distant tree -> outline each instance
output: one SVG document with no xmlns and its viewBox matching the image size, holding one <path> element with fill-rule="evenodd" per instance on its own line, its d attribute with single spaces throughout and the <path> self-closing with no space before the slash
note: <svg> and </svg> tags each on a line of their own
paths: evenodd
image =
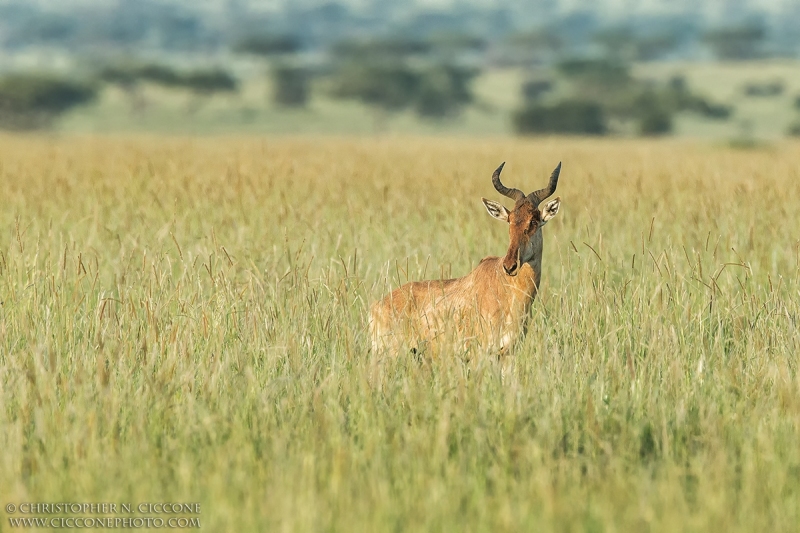
<svg viewBox="0 0 800 533">
<path fill-rule="evenodd" d="M 604 110 L 600 104 L 590 101 L 574 99 L 568 99 L 551 106 L 543 105 L 532 105 L 524 108 L 514 114 L 513 119 L 514 126 L 517 132 L 523 134 L 545 134 L 549 133 L 568 134 L 603 135 L 608 129 Z"/>
<path fill-rule="evenodd" d="M 218 68 L 182 72 L 161 64 L 131 64 L 109 66 L 100 70 L 99 76 L 101 80 L 118 86 L 130 96 L 133 111 L 138 112 L 144 110 L 145 102 L 141 90 L 141 84 L 149 83 L 176 90 L 189 90 L 195 97 L 187 108 L 191 112 L 195 112 L 201 106 L 201 98 L 205 98 L 219 92 L 235 92 L 238 88 L 238 81 L 226 71 Z"/>
<path fill-rule="evenodd" d="M 432 48 L 432 43 L 411 38 L 399 37 L 392 38 L 372 39 L 347 39 L 334 44 L 330 51 L 337 60 L 354 60 L 360 62 L 367 60 L 396 61 L 412 56 L 428 54 Z"/>
<path fill-rule="evenodd" d="M 781 95 L 784 91 L 784 86 L 783 82 L 779 80 L 768 82 L 749 82 L 743 87 L 743 91 L 746 96 L 753 97 L 775 97 Z"/>
<path fill-rule="evenodd" d="M 175 86 L 187 89 L 193 93 L 194 97 L 189 103 L 187 110 L 190 114 L 197 112 L 203 104 L 205 99 L 217 93 L 229 93 L 236 92 L 238 88 L 238 83 L 229 73 L 221 69 L 210 69 L 206 70 L 196 70 L 180 75 L 176 84 L 167 86 Z"/>
<path fill-rule="evenodd" d="M 640 134 L 645 136 L 662 135 L 670 133 L 673 127 L 672 119 L 672 115 L 663 109 L 658 108 L 654 108 L 643 113 L 638 122 L 638 130 Z"/>
<path fill-rule="evenodd" d="M 339 42 L 331 48 L 334 67 L 332 85 L 332 96 L 340 98 L 356 99 L 373 108 L 376 113 L 376 127 L 380 124 L 388 113 L 409 109 L 426 118 L 442 118 L 455 116 L 473 100 L 471 83 L 478 70 L 457 66 L 455 57 L 460 51 L 481 49 L 486 45 L 483 40 L 466 35 L 438 34 L 426 40 L 404 37 L 360 39 L 350 39 Z"/>
<path fill-rule="evenodd" d="M 664 107 L 672 112 L 679 112 L 686 111 L 696 113 L 710 119 L 727 119 L 733 110 L 728 106 L 711 102 L 704 98 L 691 92 L 685 79 L 683 76 L 673 76 L 667 84 L 665 89 L 661 91 L 659 97 Z"/>
<path fill-rule="evenodd" d="M 662 58 L 676 48 L 679 44 L 679 40 L 677 36 L 672 34 L 663 34 L 637 38 L 636 43 L 636 58 L 641 61 L 650 61 Z"/>
<path fill-rule="evenodd" d="M 246 38 L 235 46 L 234 51 L 256 55 L 269 60 L 269 74 L 272 89 L 271 96 L 272 101 L 278 106 L 299 107 L 305 107 L 308 103 L 310 96 L 310 74 L 308 70 L 291 64 L 292 59 L 302 48 L 300 40 L 296 37 L 285 35 L 263 35 Z"/>
<path fill-rule="evenodd" d="M 478 71 L 447 64 L 433 64 L 423 68 L 410 65 L 403 61 L 357 63 L 350 62 L 339 65 L 332 81 L 332 95 L 337 98 L 356 99 L 376 110 L 376 128 L 380 126 L 387 113 L 396 112 L 412 108 L 418 115 L 428 118 L 442 118 L 455 116 L 462 111 L 464 107 L 473 101 L 471 82 Z"/>
<path fill-rule="evenodd" d="M 464 107 L 474 101 L 470 86 L 471 81 L 477 73 L 475 70 L 462 68 L 451 65 L 436 65 L 421 74 L 418 91 L 414 103 L 414 108 L 420 116 L 432 118 L 441 118 L 458 114 Z"/>
<path fill-rule="evenodd" d="M 787 131 L 788 135 L 796 137 L 800 137 L 800 120 L 797 120 L 790 125 Z"/>
<path fill-rule="evenodd" d="M 522 84 L 521 90 L 524 101 L 530 103 L 534 103 L 541 99 L 544 95 L 553 89 L 554 83 L 548 79 L 529 79 Z"/>
<path fill-rule="evenodd" d="M 99 80 L 108 84 L 116 86 L 124 92 L 129 101 L 130 109 L 132 114 L 143 114 L 148 104 L 143 88 L 144 84 L 149 83 L 169 88 L 181 88 L 184 80 L 179 72 L 165 65 L 146 63 L 123 62 L 118 64 L 110 65 L 101 68 L 98 73 Z"/>
<path fill-rule="evenodd" d="M 309 74 L 305 68 L 284 64 L 280 64 L 275 66 L 271 69 L 271 73 L 273 88 L 273 101 L 280 106 L 291 107 L 306 107 L 310 94 Z"/>
<path fill-rule="evenodd" d="M 116 66 L 106 66 L 101 69 L 98 74 L 99 79 L 105 82 L 115 84 L 126 90 L 128 90 L 138 83 L 139 79 L 138 75 L 133 69 Z"/>
<path fill-rule="evenodd" d="M 691 92 L 685 77 L 681 75 L 677 75 L 670 78 L 662 92 L 663 99 L 668 107 L 676 111 L 681 111 L 690 109 L 695 106 L 696 97 Z"/>
<path fill-rule="evenodd" d="M 609 123 L 615 125 L 630 125 L 641 135 L 662 135 L 672 132 L 674 115 L 684 112 L 695 113 L 711 119 L 727 119 L 733 110 L 728 106 L 713 102 L 692 92 L 683 76 L 675 76 L 665 83 L 651 80 L 645 81 L 631 76 L 626 65 L 616 61 L 579 59 L 563 61 L 556 65 L 556 72 L 561 73 L 560 85 L 570 98 L 551 105 L 544 105 L 541 95 L 550 88 L 549 80 L 535 80 L 523 85 L 524 107 L 514 115 L 514 124 L 519 133 L 576 133 L 601 134 L 607 131 Z"/>
<path fill-rule="evenodd" d="M 696 97 L 691 106 L 685 109 L 694 112 L 710 119 L 724 120 L 729 118 L 733 111 L 732 107 L 722 104 L 715 104 L 701 97 Z"/>
<path fill-rule="evenodd" d="M 133 67 L 133 71 L 140 80 L 168 87 L 180 87 L 184 85 L 184 81 L 182 75 L 177 71 L 169 66 L 158 64 L 145 64 Z"/>
<path fill-rule="evenodd" d="M 724 60 L 742 60 L 755 58 L 761 56 L 761 46 L 767 34 L 762 27 L 753 26 L 738 27 L 717 29 L 707 32 L 704 37 L 704 41 L 710 46 L 718 58 Z"/>
<path fill-rule="evenodd" d="M 118 87 L 124 92 L 130 103 L 131 114 L 142 114 L 147 106 L 147 102 L 141 89 L 141 77 L 136 69 L 129 66 L 124 66 L 114 65 L 103 67 L 99 72 L 98 77 L 101 81 Z"/>
<path fill-rule="evenodd" d="M 649 90 L 640 94 L 635 101 L 634 108 L 636 112 L 639 133 L 646 136 L 667 134 L 672 131 L 672 110 L 666 106 L 664 101 L 654 90 Z"/>
<path fill-rule="evenodd" d="M 235 92 L 238 88 L 237 80 L 226 71 L 221 69 L 209 69 L 207 70 L 195 70 L 179 76 L 177 84 L 188 89 L 197 94 L 206 96 L 221 92 Z"/>
<path fill-rule="evenodd" d="M 633 80 L 630 75 L 629 68 L 626 64 L 615 60 L 602 59 L 598 60 L 594 59 L 567 59 L 557 64 L 556 68 L 560 73 L 566 77 L 588 85 L 617 86 L 628 84 Z"/>
<path fill-rule="evenodd" d="M 169 87 L 181 87 L 184 81 L 181 73 L 174 69 L 166 65 L 150 63 L 124 63 L 120 64 L 106 66 L 100 69 L 99 77 L 102 81 L 117 85 L 126 90 L 142 82 L 148 82 Z"/>
<path fill-rule="evenodd" d="M 0 127 L 8 129 L 32 129 L 49 127 L 56 118 L 71 108 L 88 103 L 96 98 L 98 92 L 94 86 L 48 75 L 30 74 L 13 74 L 0 78 Z"/>
<path fill-rule="evenodd" d="M 288 35 L 255 35 L 244 38 L 234 45 L 234 52 L 243 53 L 261 56 L 276 56 L 290 54 L 294 54 L 300 51 L 302 47 L 298 38 Z"/>
<path fill-rule="evenodd" d="M 420 84 L 420 77 L 417 72 L 402 63 L 380 63 L 350 64 L 340 67 L 333 82 L 333 95 L 342 98 L 356 99 L 381 111 L 398 111 L 411 106 Z"/>
</svg>

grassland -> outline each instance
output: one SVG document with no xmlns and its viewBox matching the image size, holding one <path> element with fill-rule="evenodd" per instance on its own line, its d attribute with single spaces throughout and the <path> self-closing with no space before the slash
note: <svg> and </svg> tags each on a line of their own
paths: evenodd
<svg viewBox="0 0 800 533">
<path fill-rule="evenodd" d="M 560 139 L 490 140 L 385 137 L 380 139 L 90 137 L 86 138 L 3 137 L 0 145 L 0 501 L 200 502 L 205 531 L 795 531 L 800 520 L 800 213 L 800 145 L 786 143 L 748 151 L 682 142 Z M 502 199 L 491 189 L 490 173 L 504 159 L 506 184 L 528 190 L 542 186 L 555 163 L 562 159 L 561 212 L 545 229 L 543 288 L 533 307 L 529 334 L 508 359 L 376 357 L 368 352 L 366 305 L 406 279 L 464 274 L 483 257 L 505 251 L 507 229 L 484 213 L 479 197 Z"/>
</svg>

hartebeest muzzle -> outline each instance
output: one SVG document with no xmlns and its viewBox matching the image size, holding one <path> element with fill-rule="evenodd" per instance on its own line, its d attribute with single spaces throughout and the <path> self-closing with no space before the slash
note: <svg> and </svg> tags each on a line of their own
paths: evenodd
<svg viewBox="0 0 800 533">
<path fill-rule="evenodd" d="M 520 248 L 519 243 L 512 242 L 502 264 L 504 270 L 507 275 L 512 276 L 516 275 L 521 265 L 520 252 Z"/>
</svg>

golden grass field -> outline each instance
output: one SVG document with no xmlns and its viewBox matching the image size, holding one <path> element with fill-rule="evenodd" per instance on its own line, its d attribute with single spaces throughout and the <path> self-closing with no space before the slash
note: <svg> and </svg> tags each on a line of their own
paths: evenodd
<svg viewBox="0 0 800 533">
<path fill-rule="evenodd" d="M 0 502 L 199 502 L 204 531 L 772 531 L 796 531 L 800 520 L 800 144 L 779 144 L 748 150 L 670 140 L 359 138 L 0 137 Z M 560 214 L 545 227 L 542 291 L 533 306 L 529 334 L 508 357 L 381 357 L 368 353 L 367 306 L 406 280 L 464 275 L 485 256 L 505 253 L 508 228 L 486 214 L 480 196 L 505 202 L 491 187 L 490 173 L 505 160 L 504 184 L 529 191 L 543 186 L 556 162 L 563 161 Z M 9 513 L 3 512 L 1 530 L 9 530 Z"/>
</svg>

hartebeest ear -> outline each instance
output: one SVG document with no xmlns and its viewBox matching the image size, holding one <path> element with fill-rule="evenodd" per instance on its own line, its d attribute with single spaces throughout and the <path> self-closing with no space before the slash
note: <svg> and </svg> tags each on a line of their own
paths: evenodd
<svg viewBox="0 0 800 533">
<path fill-rule="evenodd" d="M 542 221 L 546 222 L 554 217 L 557 213 L 559 209 L 560 205 L 560 197 L 556 197 L 556 198 L 546 203 L 544 207 L 541 211 L 542 217 Z"/>
<path fill-rule="evenodd" d="M 508 222 L 509 212 L 503 205 L 493 201 L 483 198 L 481 198 L 487 210 L 491 216 L 501 221 Z"/>
</svg>

